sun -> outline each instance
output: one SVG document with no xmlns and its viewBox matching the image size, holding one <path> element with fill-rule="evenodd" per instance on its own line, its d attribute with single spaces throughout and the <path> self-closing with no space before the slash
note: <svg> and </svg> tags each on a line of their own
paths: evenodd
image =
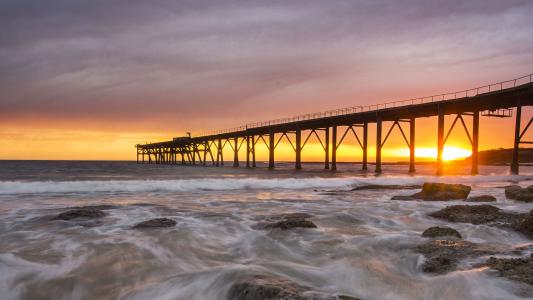
<svg viewBox="0 0 533 300">
<path fill-rule="evenodd" d="M 445 146 L 443 150 L 443 160 L 446 161 L 461 159 L 471 156 L 471 151 L 467 149 L 454 146 Z M 419 158 L 433 159 L 437 159 L 437 148 L 427 148 L 423 147 L 419 148 L 417 147 L 415 150 L 415 156 Z"/>
</svg>

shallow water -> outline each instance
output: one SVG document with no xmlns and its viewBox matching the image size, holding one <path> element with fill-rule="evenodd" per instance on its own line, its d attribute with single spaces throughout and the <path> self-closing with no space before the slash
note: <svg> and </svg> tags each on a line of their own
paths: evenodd
<svg viewBox="0 0 533 300">
<path fill-rule="evenodd" d="M 463 261 L 458 271 L 438 276 L 421 273 L 422 256 L 411 249 L 423 240 L 420 233 L 430 226 L 447 224 L 426 214 L 451 204 L 443 202 L 413 202 L 388 200 L 394 195 L 413 193 L 413 190 L 373 190 L 350 191 L 353 187 L 368 184 L 420 184 L 427 181 L 469 184 L 473 189 L 471 195 L 490 194 L 497 197 L 496 206 L 513 211 L 530 211 L 533 205 L 507 200 L 502 187 L 516 181 L 524 186 L 533 183 L 533 167 L 523 167 L 521 176 L 508 175 L 508 167 L 481 167 L 481 175 L 475 177 L 460 175 L 434 177 L 432 166 L 418 166 L 417 176 L 406 175 L 406 166 L 386 165 L 384 175 L 378 177 L 358 171 L 359 165 L 343 164 L 337 173 L 319 171 L 320 164 L 307 164 L 303 172 L 294 172 L 288 164 L 275 171 L 238 169 L 141 165 L 123 162 L 0 162 L 0 294 L 3 299 L 224 299 L 232 283 L 251 274 L 263 273 L 281 276 L 325 294 L 343 294 L 368 299 L 532 299 L 533 290 L 530 286 L 506 280 L 485 269 L 471 267 L 487 257 Z M 510 230 L 480 225 L 453 223 L 448 225 L 458 230 L 466 240 L 500 245 L 509 249 L 530 245 L 522 254 L 527 256 L 533 249 L 532 241 Z M 306 229 L 262 231 L 251 228 L 265 217 L 294 212 L 312 213 L 317 229 Z M 109 215 L 91 224 L 49 220 L 65 207 L 112 203 L 118 207 L 106 211 Z M 162 216 L 177 220 L 177 227 L 143 231 L 130 229 L 137 222 Z"/>
</svg>

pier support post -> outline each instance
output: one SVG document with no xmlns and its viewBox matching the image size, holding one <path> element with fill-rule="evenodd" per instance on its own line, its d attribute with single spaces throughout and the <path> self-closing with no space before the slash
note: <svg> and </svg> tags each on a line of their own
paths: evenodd
<svg viewBox="0 0 533 300">
<path fill-rule="evenodd" d="M 511 173 L 514 174 L 518 175 L 519 173 L 519 146 L 520 142 L 521 126 L 521 115 L 522 107 L 520 102 L 516 108 L 516 110 L 515 131 L 513 151 L 511 166 Z"/>
<path fill-rule="evenodd" d="M 337 151 L 337 126 L 332 126 L 332 150 L 331 169 L 332 171 L 336 171 L 337 167 L 337 155 L 336 157 Z"/>
<path fill-rule="evenodd" d="M 410 144 L 409 142 L 410 151 L 409 172 L 411 173 L 415 172 L 415 118 L 411 118 L 410 121 Z"/>
<path fill-rule="evenodd" d="M 471 161 L 472 165 L 471 174 L 473 175 L 477 175 L 478 173 L 478 156 L 479 134 L 479 111 L 474 111 L 473 114 L 473 123 L 472 144 L 472 150 Z"/>
<path fill-rule="evenodd" d="M 295 153 L 296 159 L 295 164 L 295 168 L 298 170 L 302 168 L 301 163 L 301 132 L 300 128 L 298 128 L 296 129 L 295 138 Z"/>
<path fill-rule="evenodd" d="M 269 169 L 273 169 L 275 166 L 274 161 L 275 135 L 273 132 L 270 132 L 269 137 Z"/>
<path fill-rule="evenodd" d="M 256 163 L 255 146 L 255 136 L 253 135 L 251 136 L 252 150 L 252 167 L 255 168 L 256 168 Z"/>
<path fill-rule="evenodd" d="M 207 149 L 208 147 L 207 142 L 206 140 L 203 144 L 203 166 L 207 166 Z"/>
<path fill-rule="evenodd" d="M 362 170 L 366 171 L 368 168 L 368 150 L 367 152 L 368 146 L 368 122 L 365 122 L 363 125 L 363 149 L 362 166 Z"/>
<path fill-rule="evenodd" d="M 382 139 L 381 134 L 382 136 L 382 121 L 381 116 L 378 115 L 376 125 L 376 152 L 375 173 L 380 173 L 382 172 L 381 163 L 381 157 Z"/>
<path fill-rule="evenodd" d="M 329 160 L 330 144 L 329 127 L 326 127 L 325 130 L 325 168 L 326 170 L 330 168 L 329 164 Z"/>
<path fill-rule="evenodd" d="M 239 167 L 239 163 L 238 148 L 238 137 L 234 138 L 234 158 L 233 167 Z"/>
<path fill-rule="evenodd" d="M 250 168 L 251 167 L 250 162 L 250 154 L 251 150 L 250 143 L 250 138 L 247 134 L 246 139 L 246 168 Z"/>
<path fill-rule="evenodd" d="M 444 167 L 443 163 L 443 159 L 444 137 L 444 113 L 441 107 L 439 105 L 438 112 L 438 128 L 437 155 L 437 175 L 442 175 Z"/>
</svg>

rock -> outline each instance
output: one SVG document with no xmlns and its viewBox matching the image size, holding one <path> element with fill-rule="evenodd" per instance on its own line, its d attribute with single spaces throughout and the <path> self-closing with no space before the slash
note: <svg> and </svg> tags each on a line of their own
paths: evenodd
<svg viewBox="0 0 533 300">
<path fill-rule="evenodd" d="M 458 231 L 452 228 L 448 227 L 441 227 L 435 226 L 437 227 L 431 227 L 425 230 L 422 234 L 423 237 L 432 237 L 430 238 L 438 237 L 442 237 L 446 236 L 451 237 L 456 237 L 460 239 L 462 238 L 462 237 Z"/>
<path fill-rule="evenodd" d="M 464 201 L 469 202 L 494 202 L 497 200 L 494 196 L 490 195 L 482 195 L 478 196 L 469 197 Z"/>
<path fill-rule="evenodd" d="M 410 201 L 412 201 L 417 200 L 417 199 L 411 196 L 401 195 L 398 195 L 394 196 L 390 199 L 393 200 Z"/>
<path fill-rule="evenodd" d="M 505 187 L 505 194 L 508 199 L 511 199 L 526 202 L 533 202 L 533 185 L 526 188 L 521 188 L 520 186 L 516 185 L 513 185 Z"/>
<path fill-rule="evenodd" d="M 533 238 L 533 210 L 532 210 L 520 221 L 519 221 L 515 227 L 516 230 L 531 238 Z"/>
<path fill-rule="evenodd" d="M 74 219 L 88 219 L 101 218 L 103 217 L 107 214 L 101 210 L 89 207 L 83 207 L 85 208 L 72 209 L 65 212 L 59 214 L 55 217 L 52 219 L 57 220 L 64 220 L 66 221 Z"/>
<path fill-rule="evenodd" d="M 407 189 L 418 189 L 422 187 L 421 185 L 388 185 L 368 184 L 370 185 L 365 185 L 353 188 L 352 191 L 363 190 L 388 190 Z"/>
<path fill-rule="evenodd" d="M 231 286 L 226 296 L 226 299 L 231 300 L 275 300 L 279 299 L 294 300 L 332 300 L 336 299 L 351 300 L 356 300 L 358 299 L 348 296 L 328 296 L 310 291 L 310 288 L 299 285 L 287 279 L 268 275 L 252 275 L 251 277 L 239 281 Z"/>
<path fill-rule="evenodd" d="M 302 213 L 294 213 L 292 214 L 286 214 L 281 216 L 270 218 L 274 222 L 260 223 L 253 227 L 256 229 L 279 229 L 286 230 L 296 228 L 318 228 L 312 221 L 308 220 L 307 219 L 313 216 L 308 214 Z"/>
<path fill-rule="evenodd" d="M 416 199 L 421 199 L 427 201 L 444 201 L 466 199 L 470 193 L 471 187 L 465 185 L 459 184 L 432 183 L 431 183 L 424 183 L 422 187 L 422 191 L 411 196 Z"/>
<path fill-rule="evenodd" d="M 533 285 L 533 253 L 529 258 L 500 258 L 490 257 L 484 265 L 488 267 L 499 272 L 499 275 L 511 280 L 522 282 Z"/>
<path fill-rule="evenodd" d="M 155 228 L 172 227 L 176 225 L 176 221 L 166 218 L 155 218 L 157 219 L 153 219 L 141 222 L 133 226 L 134 229 L 140 229 Z"/>
<path fill-rule="evenodd" d="M 69 207 L 69 209 L 91 209 L 102 210 L 106 210 L 115 209 L 119 207 L 120 206 L 112 205 L 103 204 L 101 205 L 95 205 L 83 206 Z"/>
<path fill-rule="evenodd" d="M 511 225 L 515 223 L 518 218 L 523 218 L 523 215 L 514 213 L 505 212 L 498 208 L 490 205 L 458 205 L 450 206 L 435 212 L 429 214 L 429 216 L 447 220 L 453 222 L 459 222 L 477 224 L 482 224 L 499 223 L 505 225 Z"/>
<path fill-rule="evenodd" d="M 447 240 L 449 239 L 442 240 L 438 239 L 429 241 L 416 247 L 415 251 L 425 255 L 426 260 L 422 266 L 422 271 L 428 273 L 445 273 L 454 270 L 461 259 L 469 257 L 477 257 L 485 255 L 498 253 L 501 249 L 491 248 L 491 247 L 462 240 Z"/>
</svg>

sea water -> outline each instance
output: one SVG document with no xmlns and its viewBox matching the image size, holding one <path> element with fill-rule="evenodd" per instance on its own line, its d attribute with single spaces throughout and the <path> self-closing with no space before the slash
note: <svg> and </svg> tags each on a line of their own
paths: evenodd
<svg viewBox="0 0 533 300">
<path fill-rule="evenodd" d="M 415 175 L 408 175 L 406 165 L 386 165 L 381 176 L 360 171 L 361 165 L 340 163 L 338 172 L 322 171 L 322 164 L 304 164 L 304 170 L 294 171 L 291 164 L 279 164 L 276 170 L 267 170 L 262 163 L 258 169 L 224 167 L 218 168 L 137 164 L 130 162 L 88 162 L 2 161 L 0 165 L 0 299 L 224 299 L 231 286 L 240 278 L 255 274 L 266 274 L 287 279 L 318 292 L 330 295 L 349 295 L 365 299 L 532 299 L 533 291 L 530 286 L 505 279 L 485 268 L 475 266 L 486 257 L 462 261 L 457 270 L 443 275 L 425 274 L 420 269 L 425 258 L 412 249 L 424 241 L 420 234 L 430 226 L 447 225 L 459 230 L 465 240 L 525 249 L 521 255 L 529 255 L 533 248 L 531 240 L 511 230 L 483 225 L 450 223 L 427 216 L 432 212 L 457 202 L 391 201 L 393 195 L 407 195 L 417 190 L 351 190 L 356 187 L 371 184 L 396 184 L 417 185 L 426 182 L 462 183 L 472 186 L 471 195 L 489 194 L 498 198 L 494 205 L 506 210 L 524 212 L 533 209 L 533 205 L 506 199 L 503 187 L 510 184 L 533 185 L 533 167 L 522 167 L 520 176 L 510 175 L 507 166 L 481 166 L 479 176 L 469 176 L 467 167 L 453 175 L 435 177 L 433 165 L 420 165 Z M 266 217 L 296 212 L 311 214 L 317 229 L 257 230 L 253 226 Z M 106 210 L 107 216 L 90 225 L 51 219 L 69 207 L 111 204 L 115 209 Z M 159 216 L 177 221 L 176 227 L 150 230 L 133 230 L 132 225 Z"/>
</svg>

